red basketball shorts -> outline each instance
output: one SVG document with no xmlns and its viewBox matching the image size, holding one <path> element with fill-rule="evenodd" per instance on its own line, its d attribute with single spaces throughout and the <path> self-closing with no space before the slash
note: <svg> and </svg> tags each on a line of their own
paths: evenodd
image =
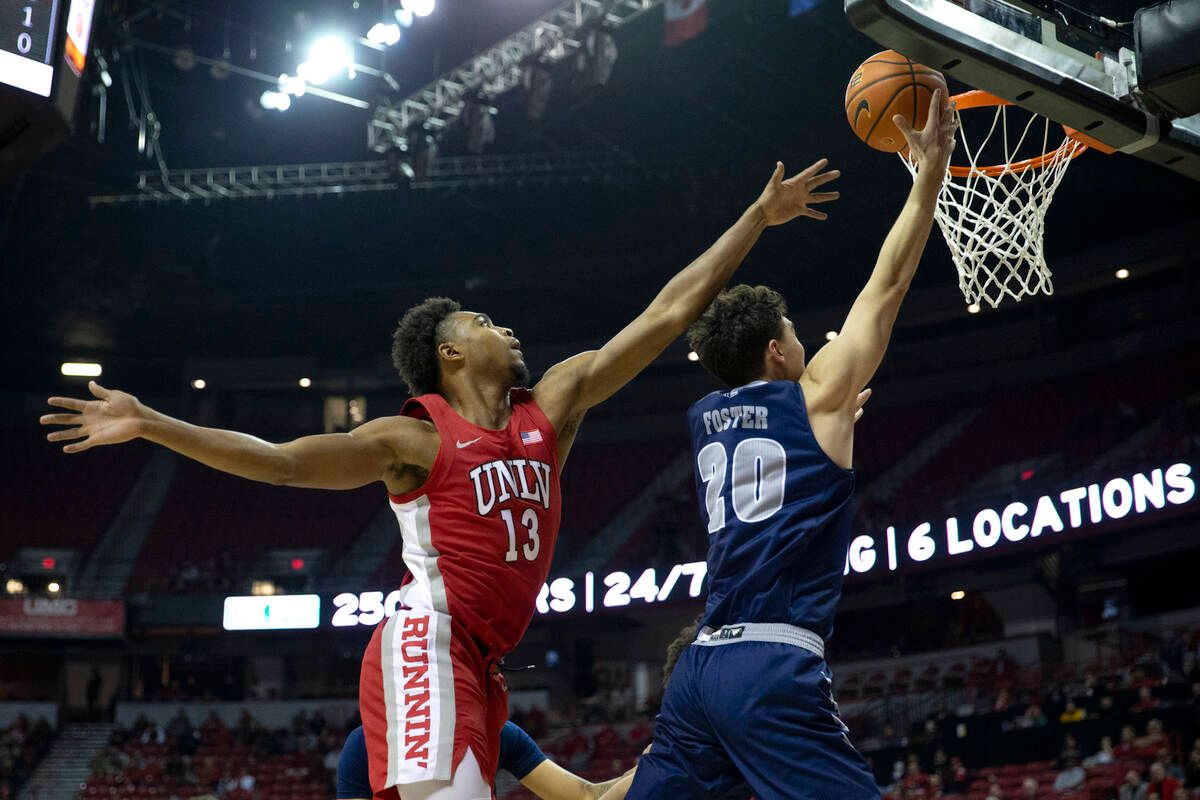
<svg viewBox="0 0 1200 800">
<path fill-rule="evenodd" d="M 503 676 L 496 666 L 485 662 L 473 640 L 447 615 L 432 611 L 403 609 L 377 627 L 363 657 L 360 679 L 360 709 L 367 748 L 371 786 L 375 797 L 396 800 L 399 786 L 430 780 L 450 780 L 469 746 L 475 755 L 486 783 L 493 786 L 499 755 L 499 734 L 507 718 L 507 690 Z"/>
</svg>

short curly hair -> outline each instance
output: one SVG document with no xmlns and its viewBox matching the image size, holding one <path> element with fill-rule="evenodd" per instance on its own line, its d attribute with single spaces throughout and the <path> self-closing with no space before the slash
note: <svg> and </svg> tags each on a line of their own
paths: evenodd
<svg viewBox="0 0 1200 800">
<path fill-rule="evenodd" d="M 675 639 L 668 645 L 665 663 L 663 669 L 663 688 L 666 688 L 677 663 L 684 650 L 695 641 L 700 621 L 700 616 L 695 621 L 683 627 Z"/>
<path fill-rule="evenodd" d="M 437 346 L 447 340 L 448 332 L 444 324 L 451 313 L 461 310 L 460 303 L 445 297 L 431 297 L 408 309 L 399 322 L 393 334 L 392 360 L 395 367 L 414 397 L 437 391 L 440 370 Z"/>
<path fill-rule="evenodd" d="M 728 386 L 735 387 L 751 382 L 763 373 L 763 350 L 771 340 L 783 334 L 783 319 L 787 312 L 786 302 L 780 293 L 766 286 L 751 286 L 742 284 L 721 292 L 687 332 L 687 341 L 703 366 Z"/>
</svg>

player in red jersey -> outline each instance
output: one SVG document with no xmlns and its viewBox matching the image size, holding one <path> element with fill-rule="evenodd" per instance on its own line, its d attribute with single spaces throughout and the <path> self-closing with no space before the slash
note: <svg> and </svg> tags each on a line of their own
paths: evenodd
<svg viewBox="0 0 1200 800">
<path fill-rule="evenodd" d="M 405 560 L 410 572 L 402 588 L 402 608 L 377 628 L 363 660 L 359 695 L 374 793 L 409 800 L 490 797 L 508 698 L 497 662 L 516 645 L 532 618 L 536 596 L 547 576 L 560 519 L 559 474 L 586 411 L 620 389 L 688 328 L 724 286 L 764 229 L 803 216 L 824 220 L 825 215 L 809 205 L 836 199 L 837 193 L 816 190 L 839 175 L 823 159 L 786 181 L 780 163 L 759 198 L 713 246 L 669 281 L 644 311 L 599 350 L 581 353 L 550 368 L 531 391 L 519 387 L 530 377 L 514 332 L 445 298 L 432 298 L 407 311 L 394 335 L 393 360 L 413 395 L 399 415 L 375 419 L 346 434 L 315 435 L 276 445 L 242 433 L 194 426 L 152 410 L 130 395 L 89 383 L 95 401 L 55 397 L 48 402 L 69 412 L 44 415 L 41 424 L 70 426 L 47 436 L 52 441 L 78 440 L 63 447 L 68 454 L 142 437 L 217 469 L 253 480 L 298 487 L 351 489 L 382 480 L 401 525 Z"/>
</svg>

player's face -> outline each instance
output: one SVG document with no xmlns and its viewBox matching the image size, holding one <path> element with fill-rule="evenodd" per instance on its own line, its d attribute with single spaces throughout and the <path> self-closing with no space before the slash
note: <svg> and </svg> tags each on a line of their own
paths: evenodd
<svg viewBox="0 0 1200 800">
<path fill-rule="evenodd" d="M 796 335 L 794 325 L 790 319 L 783 317 L 783 331 L 781 336 L 778 340 L 778 345 L 781 355 L 784 357 L 788 380 L 798 381 L 803 374 L 806 366 L 805 358 L 806 354 L 803 346 Z"/>
<path fill-rule="evenodd" d="M 460 316 L 459 325 L 460 334 L 465 341 L 471 362 L 483 372 L 507 374 L 515 385 L 525 384 L 529 379 L 529 372 L 524 360 L 519 341 L 515 336 L 512 329 L 495 324 L 488 315 L 476 312 L 458 312 Z"/>
</svg>

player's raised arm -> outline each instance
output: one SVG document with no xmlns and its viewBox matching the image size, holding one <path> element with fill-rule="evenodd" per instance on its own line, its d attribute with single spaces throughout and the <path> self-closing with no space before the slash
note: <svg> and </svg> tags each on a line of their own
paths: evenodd
<svg viewBox="0 0 1200 800">
<path fill-rule="evenodd" d="M 913 131 L 901 116 L 893 118 L 908 142 L 909 150 L 918 165 L 918 174 L 904 207 L 884 242 L 874 269 L 866 285 L 853 304 L 838 336 L 819 351 L 808 366 L 806 376 L 815 389 L 808 397 L 809 405 L 819 409 L 851 408 L 857 396 L 878 369 L 887 347 L 900 305 L 910 286 L 931 230 L 937 197 L 954 143 L 956 121 L 953 108 L 940 89 L 933 94 L 927 123 L 923 130 Z"/>
<path fill-rule="evenodd" d="M 838 198 L 838 192 L 821 192 L 816 189 L 839 176 L 839 171 L 824 171 L 828 160 L 821 159 L 800 173 L 785 180 L 783 163 L 778 163 L 773 176 L 757 201 L 706 251 L 674 277 L 664 287 L 644 311 L 599 350 L 581 354 L 552 367 L 534 390 L 536 397 L 557 428 L 612 395 L 650 363 L 700 315 L 727 282 L 766 227 L 783 224 L 801 215 L 822 221 L 828 215 L 810 206 Z"/>
<path fill-rule="evenodd" d="M 49 441 L 65 441 L 64 452 L 79 453 L 97 446 L 118 444 L 142 437 L 215 469 L 252 480 L 279 485 L 331 489 L 353 489 L 379 480 L 387 481 L 391 473 L 406 465 L 428 470 L 436 457 L 439 436 L 429 424 L 406 417 L 384 417 L 364 424 L 351 433 L 308 436 L 287 443 L 274 444 L 243 433 L 196 426 L 155 411 L 125 392 L 107 389 L 93 381 L 88 383 L 95 400 L 60 397 L 51 397 L 48 404 L 68 411 L 41 416 L 41 425 L 68 426 L 47 435 Z"/>
</svg>

